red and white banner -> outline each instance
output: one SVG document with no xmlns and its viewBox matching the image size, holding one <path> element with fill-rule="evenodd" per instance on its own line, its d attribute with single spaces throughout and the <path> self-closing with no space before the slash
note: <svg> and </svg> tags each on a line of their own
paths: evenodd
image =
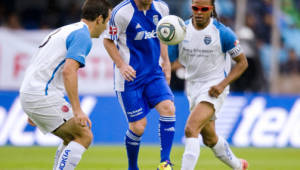
<svg viewBox="0 0 300 170">
<path fill-rule="evenodd" d="M 5 90 L 18 90 L 23 79 L 24 74 L 27 67 L 29 63 L 31 58 L 37 49 L 38 46 L 43 39 L 51 30 L 46 30 L 28 31 L 24 30 L 16 31 L 3 28 L 0 28 L 0 89 Z M 80 93 L 104 94 L 104 95 L 109 94 L 107 95 L 113 94 L 113 63 L 106 51 L 102 43 L 103 38 L 101 37 L 98 39 L 93 39 L 93 46 L 89 55 L 86 59 L 86 67 L 79 70 L 79 89 Z"/>
</svg>

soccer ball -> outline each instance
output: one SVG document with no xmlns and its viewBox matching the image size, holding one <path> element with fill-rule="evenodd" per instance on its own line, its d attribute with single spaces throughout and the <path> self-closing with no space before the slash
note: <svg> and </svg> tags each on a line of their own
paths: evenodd
<svg viewBox="0 0 300 170">
<path fill-rule="evenodd" d="M 164 17 L 158 22 L 156 29 L 158 37 L 164 44 L 170 45 L 174 45 L 180 43 L 184 38 L 186 34 L 186 27 L 184 22 L 180 17 L 173 15 L 169 15 Z"/>
</svg>

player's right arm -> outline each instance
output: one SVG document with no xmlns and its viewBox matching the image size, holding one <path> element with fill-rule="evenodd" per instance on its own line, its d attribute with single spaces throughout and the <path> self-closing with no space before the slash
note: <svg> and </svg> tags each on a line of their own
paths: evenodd
<svg viewBox="0 0 300 170">
<path fill-rule="evenodd" d="M 133 81 L 136 76 L 136 72 L 131 66 L 126 63 L 125 63 L 120 54 L 115 44 L 114 45 L 114 41 L 110 39 L 104 38 L 103 43 L 105 48 L 109 55 L 112 59 L 114 62 L 116 66 L 120 71 L 124 79 L 128 81 Z"/>
<path fill-rule="evenodd" d="M 179 48 L 178 46 L 180 45 L 176 44 L 178 45 L 172 45 L 168 46 L 168 50 L 169 58 L 171 62 L 171 69 L 172 71 L 184 67 L 181 63 L 180 59 L 179 58 Z"/>
<path fill-rule="evenodd" d="M 125 34 L 125 31 L 127 27 L 128 23 L 127 19 L 126 18 L 125 19 L 123 14 L 120 14 L 120 11 L 116 9 L 115 8 L 112 12 L 112 16 L 108 24 L 108 27 L 104 35 L 104 38 L 103 43 L 106 50 L 125 80 L 129 81 L 133 81 L 136 76 L 136 71 L 128 64 L 124 61 L 119 52 L 114 41 L 118 41 L 119 37 L 120 34 Z"/>
</svg>

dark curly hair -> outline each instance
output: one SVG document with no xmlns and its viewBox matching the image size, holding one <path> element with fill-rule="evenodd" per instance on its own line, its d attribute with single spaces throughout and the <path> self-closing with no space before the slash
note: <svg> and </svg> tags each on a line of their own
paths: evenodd
<svg viewBox="0 0 300 170">
<path fill-rule="evenodd" d="M 214 8 L 213 7 L 212 17 L 217 19 L 218 17 L 218 15 L 215 8 L 215 0 L 211 0 L 212 4 Z"/>
<path fill-rule="evenodd" d="M 108 1 L 104 0 L 86 0 L 83 5 L 82 8 L 81 18 L 84 19 L 91 21 L 94 21 L 98 16 L 102 15 L 103 19 L 105 21 L 109 14 L 109 9 L 111 9 L 112 8 L 110 3 Z"/>
</svg>

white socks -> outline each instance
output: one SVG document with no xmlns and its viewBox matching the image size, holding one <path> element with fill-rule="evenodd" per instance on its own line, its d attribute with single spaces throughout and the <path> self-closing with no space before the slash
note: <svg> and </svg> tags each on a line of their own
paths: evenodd
<svg viewBox="0 0 300 170">
<path fill-rule="evenodd" d="M 194 170 L 195 167 L 199 156 L 200 154 L 200 142 L 199 138 L 186 138 L 185 143 L 185 150 L 183 155 L 182 162 L 181 170 Z"/>
<path fill-rule="evenodd" d="M 56 170 L 74 170 L 77 165 L 78 164 L 80 160 L 82 155 L 86 149 L 80 144 L 76 142 L 72 141 L 65 147 L 60 155 L 58 162 L 58 164 L 56 168 Z"/>
<path fill-rule="evenodd" d="M 240 159 L 236 158 L 236 157 L 231 150 L 226 140 L 222 137 L 218 136 L 218 141 L 216 145 L 215 146 L 211 148 L 214 153 L 216 157 L 229 166 L 234 169 L 236 169 L 240 168 L 241 164 L 241 163 Z"/>
<path fill-rule="evenodd" d="M 59 145 L 56 152 L 54 160 L 54 163 L 53 170 L 57 170 L 56 169 L 58 162 L 60 156 L 62 152 L 66 146 L 67 145 L 62 144 L 65 142 L 62 141 Z"/>
</svg>

